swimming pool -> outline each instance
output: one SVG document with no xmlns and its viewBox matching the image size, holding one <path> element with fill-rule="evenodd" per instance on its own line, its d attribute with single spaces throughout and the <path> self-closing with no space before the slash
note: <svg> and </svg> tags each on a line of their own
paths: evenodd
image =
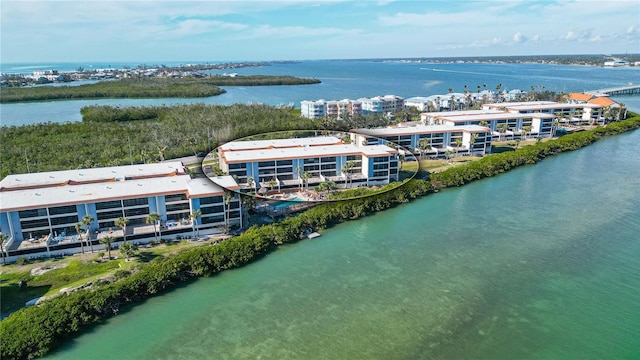
<svg viewBox="0 0 640 360">
<path fill-rule="evenodd" d="M 279 202 L 276 204 L 272 205 L 274 208 L 279 209 L 285 208 L 289 206 L 298 204 L 301 202 L 305 202 L 306 200 L 301 198 L 295 197 L 285 201 Z"/>
</svg>

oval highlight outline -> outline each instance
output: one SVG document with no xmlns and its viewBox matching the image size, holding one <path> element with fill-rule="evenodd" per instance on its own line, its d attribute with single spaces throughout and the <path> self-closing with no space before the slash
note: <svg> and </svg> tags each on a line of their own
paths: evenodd
<svg viewBox="0 0 640 360">
<path fill-rule="evenodd" d="M 306 129 L 263 133 L 237 139 L 221 145 L 207 155 L 202 164 L 225 174 L 221 176 L 212 175 L 217 171 L 205 171 L 206 176 L 217 185 L 227 190 L 265 202 L 259 205 L 268 207 L 271 212 L 287 214 L 326 202 L 354 200 L 383 193 L 397 188 L 416 176 L 419 170 L 419 162 L 415 155 L 407 149 L 387 140 L 351 131 L 319 129 L 315 130 Z"/>
</svg>

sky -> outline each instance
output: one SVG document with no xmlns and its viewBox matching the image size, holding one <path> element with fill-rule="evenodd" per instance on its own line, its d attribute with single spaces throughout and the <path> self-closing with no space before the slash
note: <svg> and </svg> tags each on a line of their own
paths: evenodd
<svg viewBox="0 0 640 360">
<path fill-rule="evenodd" d="M 294 1 L 104 1 L 0 1 L 0 63 L 103 61 L 142 62 L 177 61 L 259 61 L 282 60 L 439 57 L 577 54 L 601 54 L 640 53 L 640 0 L 603 1 L 585 0 L 558 1 L 512 0 L 470 1 L 459 0 L 437 1 Z"/>
</svg>

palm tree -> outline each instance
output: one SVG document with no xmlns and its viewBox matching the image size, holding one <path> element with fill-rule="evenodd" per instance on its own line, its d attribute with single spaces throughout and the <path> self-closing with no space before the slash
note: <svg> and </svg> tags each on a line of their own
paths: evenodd
<svg viewBox="0 0 640 360">
<path fill-rule="evenodd" d="M 554 120 L 552 123 L 551 134 L 552 137 L 555 137 L 556 131 L 559 123 L 558 120 Z"/>
<path fill-rule="evenodd" d="M 154 212 L 155 213 L 150 213 L 146 218 L 145 220 L 146 224 L 153 224 L 154 230 L 154 236 L 156 241 L 158 241 L 158 234 L 157 223 L 161 218 L 159 214 Z"/>
<path fill-rule="evenodd" d="M 6 264 L 6 259 L 4 247 L 4 242 L 8 239 L 8 235 L 4 234 L 5 233 L 0 233 L 0 251 L 2 254 L 3 264 Z"/>
<path fill-rule="evenodd" d="M 127 261 L 136 254 L 136 252 L 137 248 L 135 244 L 131 243 L 124 243 L 126 244 L 122 244 L 119 248 L 120 252 L 121 255 L 125 256 Z"/>
<path fill-rule="evenodd" d="M 230 229 L 230 204 L 232 197 L 232 196 L 229 192 L 225 191 L 223 195 L 224 202 L 225 216 L 225 230 L 227 233 Z"/>
<path fill-rule="evenodd" d="M 130 220 L 128 218 L 124 217 L 120 217 L 114 221 L 114 224 L 119 227 L 123 230 L 123 236 L 125 244 L 127 242 L 126 233 L 127 224 L 128 224 Z"/>
<path fill-rule="evenodd" d="M 93 250 L 91 239 L 90 240 L 91 234 L 91 223 L 92 223 L 94 219 L 93 217 L 89 215 L 85 215 L 82 219 L 81 224 L 85 226 L 86 226 L 87 230 L 86 236 L 86 240 L 89 244 L 91 249 L 91 253 Z"/>
<path fill-rule="evenodd" d="M 198 218 L 202 215 L 202 211 L 200 210 L 194 210 L 190 215 L 191 220 L 192 218 L 192 226 L 195 225 L 196 233 L 196 237 L 199 238 L 199 229 Z"/>
<path fill-rule="evenodd" d="M 356 162 L 352 160 L 350 161 L 346 161 L 348 162 L 344 165 L 343 166 L 341 170 L 345 175 L 345 189 L 347 186 L 347 181 L 350 181 L 351 179 L 351 175 L 352 171 L 356 164 Z"/>
<path fill-rule="evenodd" d="M 307 172 L 304 172 L 301 177 L 304 183 L 306 191 L 307 189 L 308 191 L 308 180 L 312 177 L 311 173 Z"/>
<path fill-rule="evenodd" d="M 296 172 L 298 176 L 299 179 L 303 180 L 302 177 L 303 172 L 303 168 L 301 166 L 297 166 L 299 167 L 296 167 Z M 300 191 L 302 191 L 304 184 L 304 183 L 302 180 L 300 183 Z"/>
<path fill-rule="evenodd" d="M 418 143 L 418 148 L 420 152 L 420 158 L 423 159 L 424 150 L 432 148 L 431 147 L 431 138 L 422 138 Z"/>
<path fill-rule="evenodd" d="M 274 177 L 273 179 L 269 180 L 268 185 L 271 189 L 271 191 L 273 191 L 275 187 L 278 183 Z"/>
<path fill-rule="evenodd" d="M 101 239 L 100 238 L 100 243 L 104 245 L 108 252 L 108 258 L 111 259 L 110 251 L 111 249 L 111 245 L 114 241 L 115 243 L 115 238 L 111 236 L 106 236 Z"/>
<path fill-rule="evenodd" d="M 527 133 L 530 133 L 532 128 L 530 125 L 526 125 L 528 126 L 523 126 L 523 138 L 524 141 L 526 138 Z"/>
<path fill-rule="evenodd" d="M 82 238 L 82 230 L 81 228 L 82 224 L 80 223 L 75 223 L 75 229 L 79 237 L 80 242 L 81 246 L 81 253 L 85 254 L 84 253 L 84 250 Z"/>
<path fill-rule="evenodd" d="M 502 141 L 504 135 L 508 129 L 508 125 L 506 124 L 499 124 L 497 127 L 498 130 L 500 134 L 500 141 Z"/>
<path fill-rule="evenodd" d="M 253 178 L 254 177 L 248 177 L 247 179 L 247 183 L 250 188 L 254 188 L 255 182 Z"/>
<path fill-rule="evenodd" d="M 474 146 L 475 143 L 479 136 L 479 134 L 477 133 L 473 133 L 470 137 L 470 143 L 469 141 L 468 151 L 469 155 L 471 155 L 471 151 Z"/>
</svg>

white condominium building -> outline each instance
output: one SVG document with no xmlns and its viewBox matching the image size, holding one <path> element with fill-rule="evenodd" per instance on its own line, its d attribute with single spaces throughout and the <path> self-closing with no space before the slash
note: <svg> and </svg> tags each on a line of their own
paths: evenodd
<svg viewBox="0 0 640 360">
<path fill-rule="evenodd" d="M 353 142 L 360 146 L 375 144 L 382 144 L 388 141 L 401 146 L 415 153 L 421 152 L 443 154 L 447 151 L 453 151 L 457 153 L 467 153 L 479 155 L 483 155 L 491 152 L 492 135 L 490 128 L 474 125 L 457 126 L 443 125 L 435 125 L 429 126 L 418 124 L 416 125 L 368 129 L 353 129 L 351 136 Z"/>
<path fill-rule="evenodd" d="M 233 193 L 229 202 L 224 199 L 224 189 L 205 178 L 191 178 L 180 161 L 162 163 L 10 175 L 0 181 L 0 231 L 10 237 L 4 247 L 12 254 L 34 254 L 64 249 L 74 252 L 80 247 L 75 224 L 89 217 L 93 219 L 89 225 L 83 225 L 82 229 L 88 230 L 92 243 L 97 246 L 100 237 L 113 236 L 120 242 L 125 235 L 115 222 L 120 218 L 128 219 L 127 239 L 145 241 L 154 238 L 155 230 L 147 224 L 150 213 L 159 215 L 158 223 L 164 235 L 171 237 L 184 233 L 192 233 L 194 225 L 189 217 L 196 211 L 201 211 L 196 224 L 203 230 L 226 226 L 239 227 L 242 223 L 239 195 Z M 231 176 L 220 180 L 231 189 L 239 188 Z"/>
<path fill-rule="evenodd" d="M 455 126 L 470 125 L 477 125 L 489 127 L 495 137 L 513 137 L 517 135 L 520 137 L 548 137 L 552 136 L 552 130 L 553 122 L 556 118 L 555 115 L 543 113 L 515 113 L 505 112 L 481 114 L 457 114 L 451 115 L 444 112 L 438 117 L 434 118 L 435 124 Z"/>
<path fill-rule="evenodd" d="M 382 145 L 370 147 L 359 147 L 353 144 L 346 144 L 342 140 L 332 136 L 248 141 L 234 141 L 223 145 L 218 148 L 219 165 L 222 170 L 235 177 L 244 189 L 257 191 L 261 188 L 281 191 L 298 188 L 302 185 L 311 186 L 327 181 L 347 184 L 347 178 L 350 186 L 386 184 L 398 180 L 398 150 Z"/>
<path fill-rule="evenodd" d="M 317 118 L 330 117 L 341 119 L 348 115 L 351 116 L 362 114 L 362 105 L 360 101 L 356 100 L 342 99 L 344 100 L 333 100 L 327 101 L 322 99 L 315 101 L 310 101 L 306 100 L 301 102 L 301 116 L 307 118 L 313 119 Z"/>
<path fill-rule="evenodd" d="M 580 124 L 590 124 L 592 123 L 603 124 L 605 120 L 604 113 L 604 107 L 596 103 L 562 103 L 546 101 L 540 101 L 536 102 L 519 102 L 499 103 L 487 104 L 483 105 L 483 109 L 492 110 L 501 109 L 510 113 L 530 114 L 535 113 L 539 113 L 550 114 L 558 117 L 558 121 L 579 125 Z"/>
<path fill-rule="evenodd" d="M 384 96 L 378 96 L 371 98 L 362 98 L 358 99 L 362 104 L 362 114 L 375 113 L 389 113 L 399 111 L 404 109 L 404 98 L 398 96 L 392 95 L 386 95 Z"/>
</svg>

